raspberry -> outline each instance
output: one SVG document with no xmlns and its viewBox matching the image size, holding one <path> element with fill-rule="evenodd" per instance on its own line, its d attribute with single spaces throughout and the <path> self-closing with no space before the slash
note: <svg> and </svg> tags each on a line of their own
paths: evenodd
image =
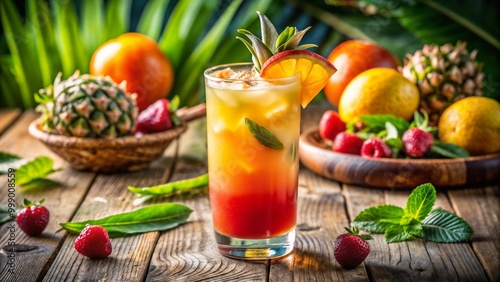
<svg viewBox="0 0 500 282">
<path fill-rule="evenodd" d="M 353 229 L 345 228 L 348 233 L 339 235 L 336 239 L 334 245 L 334 256 L 338 263 L 342 266 L 346 268 L 353 268 L 357 266 L 363 262 L 366 258 L 370 252 L 370 246 L 366 240 L 372 239 L 372 237 L 368 235 L 358 235 L 359 231 L 357 227 L 353 227 Z"/>
<path fill-rule="evenodd" d="M 87 225 L 81 232 L 75 240 L 74 244 L 74 248 L 81 254 L 90 258 L 105 258 L 109 256 L 112 251 L 112 247 L 110 239 L 107 232 L 103 227 L 96 225 Z"/>
<path fill-rule="evenodd" d="M 323 139 L 333 141 L 337 134 L 346 130 L 346 124 L 340 118 L 339 114 L 332 110 L 328 110 L 324 112 L 320 121 L 318 130 L 320 135 Z"/>
<path fill-rule="evenodd" d="M 363 157 L 374 158 L 391 158 L 392 156 L 392 150 L 382 139 L 374 137 L 367 139 L 363 144 L 361 150 L 361 156 Z"/>
<path fill-rule="evenodd" d="M 354 133 L 350 133 L 343 131 L 345 132 L 340 132 L 335 138 L 332 145 L 332 150 L 336 152 L 344 153 L 349 154 L 360 155 L 361 148 L 363 143 L 363 139 L 362 139 L 357 135 Z"/>
<path fill-rule="evenodd" d="M 407 155 L 412 157 L 419 158 L 423 156 L 426 152 L 430 150 L 430 149 L 434 143 L 434 138 L 432 134 L 420 128 L 415 127 L 408 130 L 403 134 L 402 138 L 403 146 Z"/>
<path fill-rule="evenodd" d="M 33 203 L 26 199 L 24 199 L 24 206 L 21 210 L 17 212 L 16 221 L 21 230 L 29 236 L 36 236 L 41 234 L 48 224 L 50 218 L 50 214 L 47 208 L 42 205 L 44 201 L 43 199 L 37 202 L 33 202 Z"/>
</svg>

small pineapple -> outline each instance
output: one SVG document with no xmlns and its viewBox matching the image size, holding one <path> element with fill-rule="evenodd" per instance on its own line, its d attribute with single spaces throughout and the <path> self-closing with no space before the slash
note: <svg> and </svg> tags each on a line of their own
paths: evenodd
<svg viewBox="0 0 500 282">
<path fill-rule="evenodd" d="M 77 70 L 68 80 L 61 81 L 61 72 L 56 78 L 53 85 L 39 91 L 35 96 L 36 101 L 40 103 L 36 110 L 42 114 L 42 131 L 69 136 L 95 138 L 105 138 L 110 139 L 123 136 L 132 135 L 135 127 L 138 111 L 135 101 L 135 94 L 131 95 L 125 92 L 125 81 L 119 85 L 108 77 L 102 77 L 85 74 L 81 76 Z"/>
<path fill-rule="evenodd" d="M 252 55 L 252 60 L 255 66 L 256 71 L 260 72 L 262 66 L 269 58 L 278 53 L 287 50 L 302 50 L 318 46 L 314 44 L 309 44 L 299 45 L 304 35 L 310 28 L 310 27 L 300 31 L 294 27 L 288 27 L 283 30 L 281 34 L 279 34 L 274 26 L 268 18 L 264 14 L 257 12 L 260 20 L 262 40 L 247 30 L 239 29 L 237 31 L 247 36 L 250 40 L 250 42 L 240 37 L 236 37 L 243 42 Z"/>
<path fill-rule="evenodd" d="M 423 50 L 417 50 L 413 55 L 408 54 L 404 62 L 404 66 L 399 68 L 399 71 L 408 79 L 417 85 L 420 91 L 421 99 L 419 108 L 429 114 L 431 124 L 435 125 L 443 111 L 450 105 L 456 101 L 469 96 L 482 96 L 483 79 L 482 64 L 476 61 L 477 50 L 470 52 L 466 49 L 466 42 L 458 42 L 456 46 L 450 44 L 446 44 L 441 46 L 433 45 L 424 45 Z"/>
</svg>

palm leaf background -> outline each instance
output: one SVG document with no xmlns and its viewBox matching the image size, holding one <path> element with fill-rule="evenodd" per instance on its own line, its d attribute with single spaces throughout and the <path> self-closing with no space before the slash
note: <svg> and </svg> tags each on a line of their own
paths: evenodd
<svg viewBox="0 0 500 282">
<path fill-rule="evenodd" d="M 260 34 L 256 10 L 264 12 L 280 30 L 288 26 L 296 26 L 300 29 L 310 26 L 314 27 L 304 37 L 305 43 L 317 43 L 319 47 L 315 51 L 326 57 L 336 45 L 345 40 L 355 38 L 377 42 L 390 50 L 402 61 L 404 56 L 430 43 L 441 44 L 467 40 L 469 49 L 479 49 L 478 60 L 484 61 L 485 83 L 485 94 L 500 101 L 499 37 L 499 20 L 496 14 L 500 9 L 500 2 L 493 0 L 402 0 L 398 1 L 366 0 L 353 1 L 341 0 L 281 0 L 221 0 L 215 1 L 193 0 L 66 0 L 26 0 L 25 4 L 9 0 L 1 0 L 0 5 L 1 26 L 0 47 L 0 107 L 34 108 L 33 93 L 50 84 L 58 72 L 62 71 L 65 78 L 78 69 L 83 73 L 88 72 L 90 58 L 95 49 L 106 41 L 128 31 L 136 31 L 146 34 L 157 41 L 160 47 L 173 63 L 176 77 L 171 95 L 179 95 L 182 105 L 192 105 L 203 101 L 202 72 L 207 67 L 216 64 L 250 60 L 250 56 L 241 42 L 235 39 L 237 28 L 245 28 L 255 33 Z M 356 7 L 345 6 L 353 3 L 365 7 L 369 5 L 377 11 L 368 15 Z"/>
</svg>

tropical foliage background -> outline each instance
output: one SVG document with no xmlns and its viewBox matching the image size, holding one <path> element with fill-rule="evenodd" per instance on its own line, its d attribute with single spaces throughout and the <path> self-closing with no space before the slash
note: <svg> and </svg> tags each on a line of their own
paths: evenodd
<svg viewBox="0 0 500 282">
<path fill-rule="evenodd" d="M 1 0 L 0 5 L 1 30 L 0 43 L 0 108 L 10 107 L 31 108 L 35 106 L 33 95 L 39 89 L 51 84 L 58 72 L 62 71 L 65 78 L 78 69 L 83 73 L 88 72 L 90 57 L 97 47 L 108 40 L 128 31 L 137 31 L 148 35 L 156 40 L 163 51 L 173 63 L 176 78 L 171 95 L 178 95 L 183 105 L 192 105 L 203 101 L 202 72 L 206 67 L 220 63 L 250 60 L 250 56 L 242 43 L 235 39 L 237 28 L 245 28 L 259 35 L 259 26 L 256 11 L 264 12 L 280 30 L 288 26 L 296 26 L 300 29 L 313 26 L 302 42 L 319 44 L 315 51 L 326 57 L 336 45 L 345 40 L 353 38 L 375 41 L 392 51 L 402 62 L 405 54 L 412 53 L 426 44 L 440 44 L 467 41 L 469 50 L 478 49 L 478 60 L 484 62 L 485 84 L 485 95 L 500 100 L 500 21 L 497 14 L 500 9 L 500 1 L 494 0 L 311 0 L 213 0 L 31 0 L 21 1 Z"/>
</svg>

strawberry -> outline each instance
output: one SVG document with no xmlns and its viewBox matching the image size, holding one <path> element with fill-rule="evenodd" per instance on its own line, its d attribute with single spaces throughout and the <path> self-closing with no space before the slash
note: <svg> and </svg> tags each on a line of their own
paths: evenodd
<svg viewBox="0 0 500 282">
<path fill-rule="evenodd" d="M 340 118 L 339 114 L 332 110 L 328 110 L 324 112 L 320 121 L 318 130 L 320 135 L 323 139 L 333 141 L 337 134 L 346 130 L 346 124 Z"/>
<path fill-rule="evenodd" d="M 75 240 L 74 244 L 74 248 L 81 254 L 90 258 L 105 258 L 109 256 L 112 251 L 112 247 L 110 239 L 107 231 L 103 227 L 96 225 L 87 225 L 81 232 Z"/>
<path fill-rule="evenodd" d="M 364 141 L 361 150 L 361 157 L 376 158 L 391 158 L 392 156 L 392 149 L 381 139 L 376 137 L 372 137 Z"/>
<path fill-rule="evenodd" d="M 16 217 L 16 221 L 21 230 L 29 236 L 36 236 L 41 234 L 48 224 L 50 216 L 48 209 L 43 205 L 44 199 L 37 202 L 31 202 L 24 198 L 24 205 L 22 209 L 18 211 Z"/>
<path fill-rule="evenodd" d="M 357 135 L 355 133 L 351 133 L 343 131 L 338 134 L 337 135 L 334 140 L 332 146 L 332 150 L 336 152 L 345 153 L 349 154 L 360 155 L 361 148 L 363 143 L 363 139 L 362 139 Z"/>
<path fill-rule="evenodd" d="M 140 113 L 137 119 L 136 128 L 134 135 L 138 136 L 144 134 L 164 131 L 173 127 L 173 122 L 171 116 L 171 112 L 169 108 L 170 103 L 168 99 L 163 98 L 156 101 Z"/>
<path fill-rule="evenodd" d="M 336 239 L 334 245 L 334 256 L 337 261 L 342 267 L 347 268 L 353 268 L 357 266 L 363 262 L 370 252 L 370 246 L 367 241 L 373 238 L 369 235 L 359 235 L 359 230 L 356 226 L 351 229 L 345 228 L 348 233 L 339 235 Z"/>
<path fill-rule="evenodd" d="M 418 127 L 413 127 L 415 128 L 411 128 L 404 133 L 402 137 L 403 146 L 407 155 L 411 157 L 419 158 L 423 156 L 426 152 L 430 150 L 434 143 L 434 138 L 432 134 Z"/>
</svg>

